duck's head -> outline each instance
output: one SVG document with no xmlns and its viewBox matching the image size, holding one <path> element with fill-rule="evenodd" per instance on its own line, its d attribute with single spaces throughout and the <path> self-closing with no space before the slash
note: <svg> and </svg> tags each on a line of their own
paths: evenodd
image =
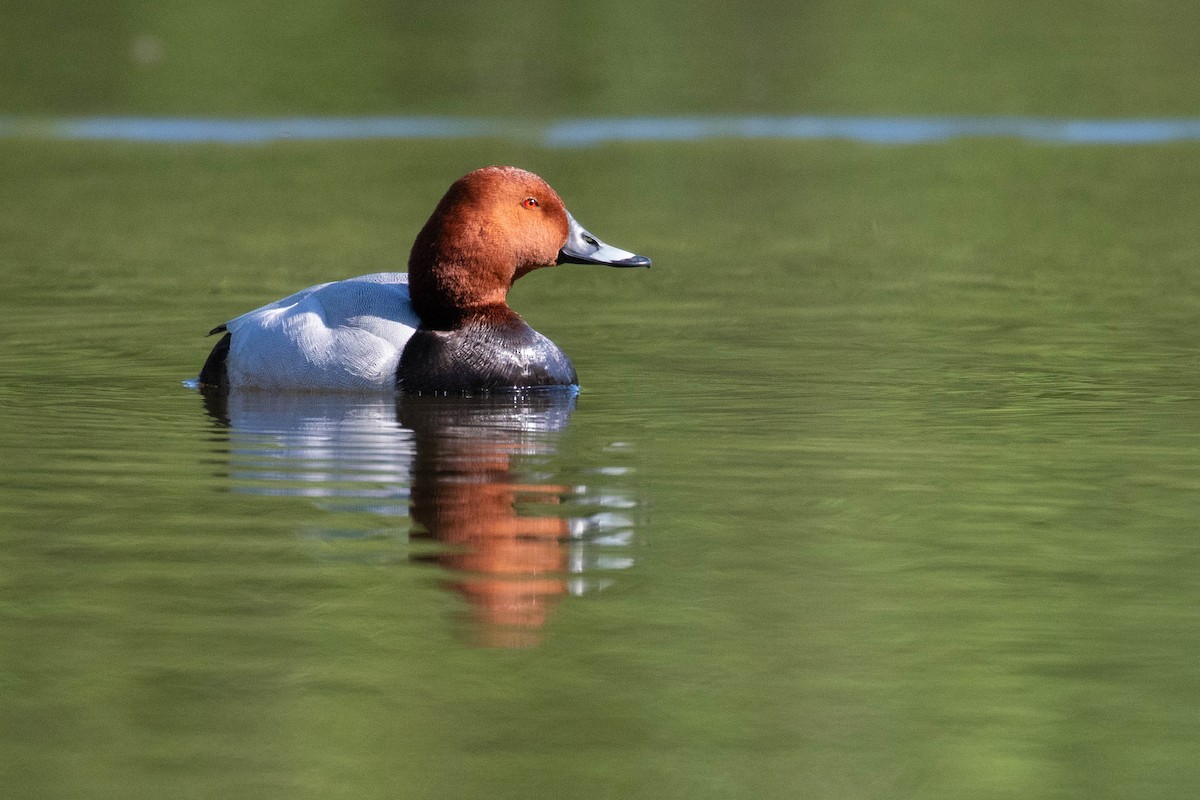
<svg viewBox="0 0 1200 800">
<path fill-rule="evenodd" d="M 474 312 L 506 303 L 506 294 L 516 279 L 535 269 L 565 263 L 597 264 L 618 267 L 649 267 L 650 259 L 607 245 L 588 232 L 570 215 L 557 193 L 538 175 L 513 167 L 495 166 L 474 170 L 452 184 L 417 237 L 409 258 L 409 277 L 413 307 L 428 328 L 452 327 Z"/>
</svg>

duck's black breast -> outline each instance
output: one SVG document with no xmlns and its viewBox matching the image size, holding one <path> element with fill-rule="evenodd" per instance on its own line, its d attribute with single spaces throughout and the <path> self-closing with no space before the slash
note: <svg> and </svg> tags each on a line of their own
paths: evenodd
<svg viewBox="0 0 1200 800">
<path fill-rule="evenodd" d="M 578 385 L 577 374 L 568 357 L 551 341 L 534 330 L 514 313 L 510 312 L 500 318 L 492 317 L 469 321 L 451 330 L 419 328 L 406 344 L 397 369 L 397 387 L 406 394 L 458 394 L 531 388 Z"/>
</svg>

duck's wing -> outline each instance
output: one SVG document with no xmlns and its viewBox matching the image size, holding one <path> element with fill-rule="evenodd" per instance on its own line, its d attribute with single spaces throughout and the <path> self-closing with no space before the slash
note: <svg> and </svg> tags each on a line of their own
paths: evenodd
<svg viewBox="0 0 1200 800">
<path fill-rule="evenodd" d="M 310 286 L 295 293 L 245 313 L 216 327 L 209 332 L 209 336 L 236 328 L 243 320 L 250 319 L 271 311 L 290 308 L 312 295 L 328 287 L 346 281 L 333 281 Z M 407 284 L 407 273 L 378 273 L 350 279 L 347 281 L 361 281 L 373 278 L 379 278 L 390 277 L 398 280 L 378 282 L 393 282 Z"/>
<path fill-rule="evenodd" d="M 393 390 L 400 353 L 420 322 L 410 304 L 406 273 L 378 273 L 345 280 L 313 286 L 237 317 L 223 325 L 230 335 L 226 365 L 229 385 L 274 388 L 365 390 Z"/>
<path fill-rule="evenodd" d="M 255 318 L 265 312 L 292 307 L 315 292 L 334 282 L 309 287 L 286 297 L 248 312 L 213 328 L 208 334 L 210 336 L 236 328 L 243 320 Z"/>
</svg>

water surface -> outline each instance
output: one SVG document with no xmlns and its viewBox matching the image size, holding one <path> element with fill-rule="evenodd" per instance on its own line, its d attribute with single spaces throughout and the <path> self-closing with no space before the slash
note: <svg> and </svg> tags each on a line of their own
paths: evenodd
<svg viewBox="0 0 1200 800">
<path fill-rule="evenodd" d="M 530 646 L 541 642 L 540 631 L 560 597 L 608 588 L 614 582 L 603 573 L 630 567 L 637 499 L 621 481 L 630 471 L 625 443 L 616 442 L 595 454 L 598 463 L 577 474 L 563 475 L 557 463 L 556 443 L 576 405 L 573 391 L 460 398 L 408 398 L 287 393 L 235 392 L 206 392 L 205 409 L 227 434 L 228 472 L 234 492 L 312 498 L 329 528 L 315 525 L 305 530 L 317 557 L 387 563 L 408 560 L 439 564 L 447 569 L 446 585 L 469 600 L 473 619 L 468 638 L 492 646 Z M 365 513 L 377 521 L 364 529 L 339 527 L 339 520 Z"/>
<path fill-rule="evenodd" d="M 532 4 L 295 0 L 282 10 L 259 2 L 0 3 L 0 782 L 5 798 L 921 798 L 1197 798 L 1199 737 L 1200 400 L 1195 333 L 1200 311 L 1200 148 L 1195 139 L 1199 4 L 1173 0 L 1066 0 L 1042 5 L 932 0 L 783 3 Z M 230 317 L 316 282 L 403 267 L 411 240 L 451 180 L 487 163 L 514 163 L 544 175 L 592 231 L 655 260 L 649 272 L 573 267 L 534 273 L 516 284 L 512 305 L 571 356 L 584 384 L 578 399 L 464 403 L 241 395 L 214 401 L 186 388 L 213 343 L 203 334 Z"/>
<path fill-rule="evenodd" d="M 1192 744 L 1200 735 L 1196 517 L 1200 511 L 1200 388 L 1195 371 L 1197 146 L 1055 148 L 1003 141 L 883 148 L 846 142 L 656 143 L 554 151 L 514 141 L 290 143 L 244 148 L 7 140 L 0 159 L 0 269 L 5 277 L 5 313 L 0 316 L 0 455 L 7 467 L 0 513 L 0 762 L 12 797 L 518 797 L 1195 797 Z M 223 407 L 184 387 L 213 344 L 203 333 L 224 319 L 316 281 L 395 268 L 445 185 L 471 165 L 514 161 L 544 174 L 594 231 L 656 259 L 649 272 L 562 267 L 523 278 L 510 300 L 574 359 L 584 387 L 573 407 L 231 397 Z"/>
</svg>

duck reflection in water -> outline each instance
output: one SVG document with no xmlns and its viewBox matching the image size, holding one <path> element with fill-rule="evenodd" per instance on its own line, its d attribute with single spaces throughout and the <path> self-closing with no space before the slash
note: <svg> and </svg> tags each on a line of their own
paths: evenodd
<svg viewBox="0 0 1200 800">
<path fill-rule="evenodd" d="M 482 397 L 345 397 L 232 391 L 205 394 L 206 409 L 230 431 L 230 475 L 238 492 L 313 497 L 328 512 L 369 512 L 389 519 L 406 514 L 411 519 L 410 540 L 437 542 L 436 550 L 407 554 L 409 559 L 439 564 L 454 573 L 444 584 L 468 599 L 478 642 L 493 646 L 535 645 L 551 610 L 561 597 L 608 585 L 597 573 L 631 566 L 633 494 L 619 483 L 628 472 L 619 464 L 605 464 L 589 472 L 586 481 L 563 481 L 557 445 L 576 403 L 573 391 Z M 325 542 L 346 538 L 345 532 L 323 531 Z"/>
</svg>

